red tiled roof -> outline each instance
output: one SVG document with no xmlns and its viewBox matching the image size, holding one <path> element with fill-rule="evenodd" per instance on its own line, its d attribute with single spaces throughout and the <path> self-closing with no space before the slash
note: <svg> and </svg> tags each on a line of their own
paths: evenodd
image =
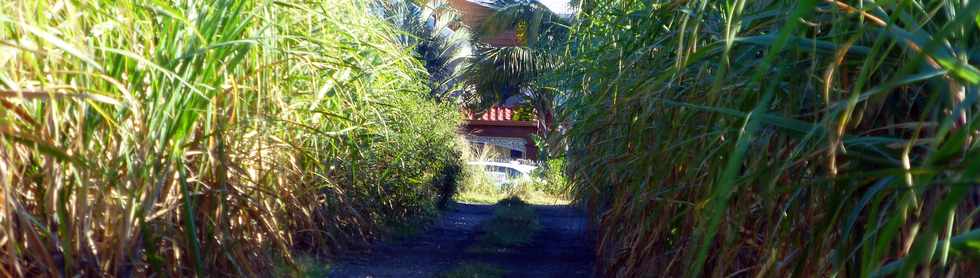
<svg viewBox="0 0 980 278">
<path fill-rule="evenodd" d="M 466 111 L 465 114 L 467 120 L 492 121 L 514 121 L 515 112 L 513 108 L 507 107 L 497 106 L 493 106 L 487 111 L 478 117 L 474 113 L 470 111 Z"/>
<path fill-rule="evenodd" d="M 477 118 L 475 114 L 469 111 L 465 112 L 468 120 L 499 121 L 513 121 L 514 112 L 512 108 L 494 106 L 484 113 Z"/>
</svg>

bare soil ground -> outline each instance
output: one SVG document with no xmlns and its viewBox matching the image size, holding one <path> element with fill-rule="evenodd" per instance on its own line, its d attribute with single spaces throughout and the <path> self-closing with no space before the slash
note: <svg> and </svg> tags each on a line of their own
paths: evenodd
<svg viewBox="0 0 980 278">
<path fill-rule="evenodd" d="M 486 263 L 508 271 L 505 277 L 592 277 L 594 254 L 591 241 L 586 232 L 586 217 L 570 206 L 548 206 L 534 205 L 541 227 L 529 245 L 513 248 L 488 251 L 474 251 L 481 233 L 478 224 L 493 217 L 494 205 L 456 204 L 453 208 L 445 212 L 436 224 L 415 236 L 401 240 L 376 244 L 368 251 L 348 254 L 336 260 L 329 277 L 436 277 L 463 263 Z"/>
</svg>

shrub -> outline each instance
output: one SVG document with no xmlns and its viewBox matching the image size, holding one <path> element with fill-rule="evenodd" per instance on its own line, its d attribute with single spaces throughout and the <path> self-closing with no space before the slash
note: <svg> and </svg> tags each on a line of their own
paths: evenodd
<svg viewBox="0 0 980 278">
<path fill-rule="evenodd" d="M 534 178 L 531 187 L 538 191 L 539 191 L 556 196 L 564 196 L 568 195 L 568 184 L 564 172 L 565 162 L 564 158 L 556 158 L 546 161 L 542 167 L 537 168 L 533 174 Z"/>
</svg>

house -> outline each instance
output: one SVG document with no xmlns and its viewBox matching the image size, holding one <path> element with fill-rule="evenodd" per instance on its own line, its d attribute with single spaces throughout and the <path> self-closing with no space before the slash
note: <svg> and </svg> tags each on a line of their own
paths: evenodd
<svg viewBox="0 0 980 278">
<path fill-rule="evenodd" d="M 515 109 L 511 107 L 499 106 L 494 106 L 480 116 L 472 113 L 466 113 L 467 117 L 461 131 L 468 142 L 475 148 L 489 152 L 499 159 L 512 160 L 517 159 L 538 160 L 538 150 L 532 138 L 533 134 L 538 134 L 538 124 L 537 119 L 523 120 L 517 118 Z"/>
</svg>

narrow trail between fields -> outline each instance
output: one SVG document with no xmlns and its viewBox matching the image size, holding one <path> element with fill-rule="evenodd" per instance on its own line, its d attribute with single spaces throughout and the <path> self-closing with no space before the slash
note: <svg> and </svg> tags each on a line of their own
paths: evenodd
<svg viewBox="0 0 980 278">
<path fill-rule="evenodd" d="M 329 277 L 437 277 L 462 264 L 474 263 L 492 265 L 506 271 L 505 277 L 592 277 L 594 251 L 586 232 L 586 218 L 581 212 L 569 206 L 549 206 L 533 205 L 541 227 L 530 243 L 524 246 L 479 252 L 474 250 L 481 232 L 480 223 L 493 218 L 495 205 L 456 204 L 452 209 L 445 211 L 439 220 L 427 230 L 406 239 L 376 244 L 368 251 L 346 255 L 338 259 L 333 266 Z"/>
</svg>

